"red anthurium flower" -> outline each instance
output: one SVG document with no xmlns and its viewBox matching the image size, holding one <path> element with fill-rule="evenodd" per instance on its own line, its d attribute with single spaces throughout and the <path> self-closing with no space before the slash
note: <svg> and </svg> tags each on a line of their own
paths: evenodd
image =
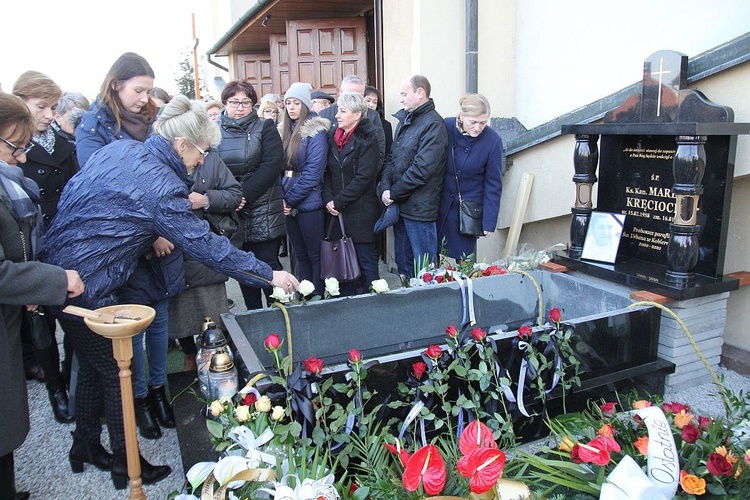
<svg viewBox="0 0 750 500">
<path fill-rule="evenodd" d="M 319 358 L 313 356 L 304 360 L 305 369 L 309 372 L 313 374 L 317 374 L 321 373 L 324 365 L 323 361 Z"/>
<path fill-rule="evenodd" d="M 552 308 L 549 312 L 549 320 L 555 323 L 559 323 L 562 319 L 562 315 L 559 309 L 560 308 Z"/>
<path fill-rule="evenodd" d="M 471 334 L 472 338 L 476 341 L 479 342 L 483 340 L 487 335 L 487 333 L 480 328 L 476 328 L 472 329 Z"/>
<path fill-rule="evenodd" d="M 621 451 L 619 444 L 613 439 L 606 436 L 599 436 L 591 441 L 587 444 L 578 444 L 577 457 L 581 462 L 589 462 L 600 466 L 604 466 L 608 464 L 610 460 L 610 455 L 609 451 L 613 451 L 617 452 Z"/>
<path fill-rule="evenodd" d="M 432 274 L 428 272 L 423 274 L 422 278 L 425 283 L 429 283 L 433 279 L 433 275 Z"/>
<path fill-rule="evenodd" d="M 706 467 L 710 473 L 716 476 L 732 476 L 733 465 L 721 454 L 715 452 L 710 454 L 706 463 Z"/>
<path fill-rule="evenodd" d="M 438 360 L 441 356 L 442 355 L 442 351 L 439 345 L 431 345 L 425 350 L 425 354 L 430 358 L 434 360 Z"/>
<path fill-rule="evenodd" d="M 412 371 L 414 375 L 417 380 L 421 380 L 423 376 L 427 369 L 427 365 L 422 361 L 418 361 L 412 364 Z"/>
<path fill-rule="evenodd" d="M 603 416 L 607 417 L 611 417 L 614 416 L 616 403 L 614 402 L 607 402 L 607 403 L 600 405 L 601 413 L 602 411 Z"/>
<path fill-rule="evenodd" d="M 446 329 L 446 335 L 451 338 L 455 339 L 459 334 L 458 330 L 456 328 L 453 324 L 450 324 Z"/>
<path fill-rule="evenodd" d="M 459 449 L 463 455 L 468 455 L 477 448 L 491 448 L 495 449 L 498 447 L 493 437 L 492 432 L 488 426 L 477 420 L 474 420 L 464 429 L 459 439 Z"/>
<path fill-rule="evenodd" d="M 424 486 L 424 491 L 429 495 L 436 495 L 442 492 L 447 480 L 447 472 L 444 461 L 438 450 L 434 445 L 430 444 L 415 452 L 409 459 L 402 476 L 402 482 L 406 490 L 413 492 L 417 490 L 421 482 Z"/>
<path fill-rule="evenodd" d="M 687 443 L 693 443 L 699 439 L 701 435 L 701 431 L 692 424 L 686 424 L 683 428 L 681 434 L 682 439 Z"/>
<path fill-rule="evenodd" d="M 532 336 L 532 332 L 531 328 L 527 325 L 523 325 L 518 328 L 518 337 L 522 339 L 528 339 Z"/>
<path fill-rule="evenodd" d="M 462 475 L 470 478 L 469 488 L 471 492 L 479 494 L 489 491 L 495 485 L 502 474 L 506 459 L 504 452 L 498 449 L 490 448 L 475 448 L 468 456 L 464 456 L 460 458 L 456 466 L 457 471 Z"/>
<path fill-rule="evenodd" d="M 359 350 L 355 349 L 351 349 L 350 351 L 349 349 L 349 362 L 352 364 L 360 363 L 362 360 L 362 356 Z"/>
<path fill-rule="evenodd" d="M 397 438 L 395 446 L 384 442 L 385 447 L 392 453 L 398 456 L 401 463 L 405 468 L 410 458 L 410 454 L 400 446 L 400 442 Z"/>
<path fill-rule="evenodd" d="M 248 406 L 252 407 L 258 399 L 255 393 L 251 392 L 247 394 L 246 394 L 242 400 L 242 405 Z"/>
<path fill-rule="evenodd" d="M 278 350 L 281 344 L 281 341 L 279 336 L 276 332 L 266 337 L 264 341 L 264 345 L 267 350 L 272 352 Z"/>
</svg>

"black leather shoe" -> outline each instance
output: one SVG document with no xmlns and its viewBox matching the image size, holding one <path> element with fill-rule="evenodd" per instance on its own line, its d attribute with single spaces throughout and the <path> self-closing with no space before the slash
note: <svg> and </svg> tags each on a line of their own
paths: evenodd
<svg viewBox="0 0 750 500">
<path fill-rule="evenodd" d="M 30 497 L 30 493 L 28 492 L 17 492 L 15 496 L 14 500 L 28 500 Z"/>
<path fill-rule="evenodd" d="M 89 463 L 101 470 L 106 471 L 111 471 L 113 467 L 113 455 L 107 452 L 105 448 L 100 443 L 92 444 L 88 444 L 81 440 L 76 440 L 74 436 L 74 441 L 69 453 L 69 459 L 72 471 L 77 474 L 84 471 L 84 463 Z"/>
<path fill-rule="evenodd" d="M 62 387 L 56 388 L 48 388 L 48 393 L 54 416 L 59 423 L 70 423 L 75 420 L 73 416 L 69 414 L 69 402 L 66 390 Z"/>
<path fill-rule="evenodd" d="M 152 412 L 148 397 L 134 399 L 137 425 L 139 429 L 141 436 L 147 439 L 156 439 L 162 436 L 161 430 Z"/>
<path fill-rule="evenodd" d="M 153 412 L 160 426 L 168 428 L 176 428 L 175 418 L 172 407 L 169 402 L 163 385 L 159 387 L 149 387 L 149 396 Z"/>
<path fill-rule="evenodd" d="M 45 375 L 43 369 L 38 364 L 27 368 L 25 372 L 26 380 L 35 380 L 39 382 L 45 382 Z"/>
<path fill-rule="evenodd" d="M 171 467 L 166 465 L 158 466 L 153 466 L 140 455 L 141 480 L 143 484 L 147 485 L 155 483 L 168 476 L 171 472 Z M 127 457 L 125 453 L 118 453 L 114 455 L 114 460 L 111 475 L 112 480 L 116 489 L 124 489 L 127 485 L 129 478 L 127 468 Z"/>
</svg>

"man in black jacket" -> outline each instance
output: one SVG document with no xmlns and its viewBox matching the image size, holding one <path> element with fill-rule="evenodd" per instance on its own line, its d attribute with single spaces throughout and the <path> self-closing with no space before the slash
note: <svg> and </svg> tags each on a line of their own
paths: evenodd
<svg viewBox="0 0 750 500">
<path fill-rule="evenodd" d="M 443 119 L 435 110 L 434 102 L 430 97 L 431 87 L 429 82 L 424 76 L 416 75 L 403 82 L 400 90 L 402 109 L 394 116 L 399 120 L 390 159 L 386 163 L 378 189 L 382 202 L 387 206 L 393 203 L 399 204 L 400 216 L 394 227 L 395 256 L 399 273 L 408 278 L 413 277 L 415 257 L 418 263 L 417 268 L 422 268 L 426 258 L 430 263 L 436 261 L 438 249 L 436 220 L 438 216 L 443 177 L 446 166 L 448 139 Z"/>
</svg>

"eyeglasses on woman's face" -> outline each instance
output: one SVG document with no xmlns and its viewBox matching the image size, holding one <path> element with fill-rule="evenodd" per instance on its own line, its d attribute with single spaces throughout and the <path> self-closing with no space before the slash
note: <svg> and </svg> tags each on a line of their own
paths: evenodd
<svg viewBox="0 0 750 500">
<path fill-rule="evenodd" d="M 244 100 L 241 100 L 234 99 L 227 101 L 227 104 L 233 108 L 237 109 L 238 108 L 242 107 L 243 108 L 247 108 L 252 107 L 252 101 L 248 99 Z"/>
<path fill-rule="evenodd" d="M 278 115 L 279 113 L 278 111 L 271 109 L 267 109 L 263 111 L 264 116 L 265 115 Z"/>
<path fill-rule="evenodd" d="M 26 146 L 22 147 L 17 146 L 11 142 L 4 138 L 0 137 L 0 140 L 12 149 L 11 156 L 15 158 L 19 157 L 23 154 L 27 153 L 33 148 L 34 144 L 30 141 Z"/>
<path fill-rule="evenodd" d="M 209 153 L 210 152 L 203 149 L 197 145 L 193 143 L 190 144 L 195 147 L 202 156 L 204 158 L 206 158 Z"/>
</svg>

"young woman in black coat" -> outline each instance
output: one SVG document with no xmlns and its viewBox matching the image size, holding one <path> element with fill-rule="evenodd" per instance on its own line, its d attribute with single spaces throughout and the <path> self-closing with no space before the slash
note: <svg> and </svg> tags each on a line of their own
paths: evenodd
<svg viewBox="0 0 750 500">
<path fill-rule="evenodd" d="M 376 237 L 373 231 L 374 225 L 380 214 L 380 205 L 376 190 L 379 165 L 379 147 L 372 122 L 366 118 L 367 106 L 363 97 L 356 93 L 346 92 L 339 97 L 336 118 L 338 125 L 333 132 L 329 133 L 329 150 L 327 167 L 324 176 L 324 185 L 323 196 L 327 212 L 332 216 L 343 216 L 347 234 L 354 242 L 366 291 L 373 280 L 379 279 L 378 262 L 376 251 Z M 356 282 L 341 284 L 340 288 L 342 295 L 351 295 L 355 293 Z M 338 224 L 334 224 L 335 231 L 340 232 Z"/>
</svg>

